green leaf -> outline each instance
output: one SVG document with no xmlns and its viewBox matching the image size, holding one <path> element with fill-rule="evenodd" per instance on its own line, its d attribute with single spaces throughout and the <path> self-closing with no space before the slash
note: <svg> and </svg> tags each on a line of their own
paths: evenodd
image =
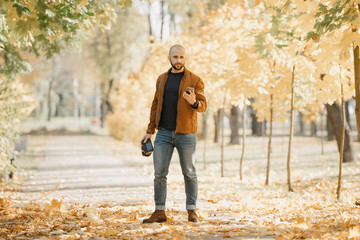
<svg viewBox="0 0 360 240">
<path fill-rule="evenodd" d="M 31 13 L 30 9 L 25 6 L 18 3 L 14 3 L 13 7 L 17 8 L 16 9 L 17 14 L 20 18 L 21 17 L 23 12 L 24 13 L 27 15 L 31 15 Z"/>
</svg>

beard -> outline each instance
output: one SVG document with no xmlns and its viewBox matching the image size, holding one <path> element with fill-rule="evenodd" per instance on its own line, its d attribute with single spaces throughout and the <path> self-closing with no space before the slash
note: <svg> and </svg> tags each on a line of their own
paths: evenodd
<svg viewBox="0 0 360 240">
<path fill-rule="evenodd" d="M 185 62 L 184 64 L 177 64 L 177 66 L 175 65 L 170 61 L 171 66 L 176 70 L 181 70 L 184 66 Z"/>
</svg>

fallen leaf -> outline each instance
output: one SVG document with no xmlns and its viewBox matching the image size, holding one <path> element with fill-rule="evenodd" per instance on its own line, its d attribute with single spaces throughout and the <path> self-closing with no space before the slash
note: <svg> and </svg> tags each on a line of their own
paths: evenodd
<svg viewBox="0 0 360 240">
<path fill-rule="evenodd" d="M 90 222 L 96 225 L 99 225 L 103 223 L 103 220 L 101 219 L 100 218 L 97 211 L 94 207 L 88 207 L 88 206 L 84 208 L 84 213 Z"/>
<path fill-rule="evenodd" d="M 360 225 L 356 225 L 350 228 L 349 229 L 349 237 L 360 237 Z"/>
</svg>

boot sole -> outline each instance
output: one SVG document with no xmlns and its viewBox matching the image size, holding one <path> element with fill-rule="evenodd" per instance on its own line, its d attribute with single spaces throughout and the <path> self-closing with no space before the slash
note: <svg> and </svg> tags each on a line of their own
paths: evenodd
<svg viewBox="0 0 360 240">
<path fill-rule="evenodd" d="M 159 220 L 161 221 L 148 222 L 144 222 L 143 220 L 143 224 L 156 223 L 162 223 L 168 221 L 166 220 Z"/>
</svg>

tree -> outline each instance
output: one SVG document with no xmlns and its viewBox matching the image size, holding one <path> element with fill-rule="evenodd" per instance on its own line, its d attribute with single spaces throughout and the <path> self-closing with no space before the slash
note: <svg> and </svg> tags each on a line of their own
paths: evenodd
<svg viewBox="0 0 360 240">
<path fill-rule="evenodd" d="M 24 118 L 29 113 L 29 109 L 31 105 L 27 94 L 23 87 L 19 87 L 20 83 L 15 79 L 17 74 L 26 72 L 30 70 L 30 66 L 27 61 L 23 59 L 22 52 L 33 52 L 39 55 L 44 55 L 50 58 L 55 54 L 59 53 L 64 47 L 79 39 L 81 33 L 89 30 L 96 26 L 103 28 L 109 28 L 111 21 L 115 16 L 110 6 L 107 3 L 101 4 L 94 1 L 88 2 L 85 0 L 75 0 L 75 2 L 49 1 L 45 2 L 41 1 L 26 1 L 4 0 L 0 6 L 0 17 L 1 21 L 0 36 L 0 74 L 0 83 L 1 87 L 0 94 L 0 106 L 2 107 L 0 123 L 2 123 L 0 131 L 2 141 L 1 148 L 2 153 L 0 157 L 1 164 L 0 168 L 4 167 L 14 155 L 14 142 L 18 135 L 15 129 L 20 119 Z"/>
<path fill-rule="evenodd" d="M 303 32 L 303 39 L 315 43 L 311 49 L 313 51 L 313 57 L 318 60 L 317 67 L 321 74 L 330 72 L 331 80 L 338 81 L 333 77 L 338 78 L 336 70 L 340 63 L 340 68 L 348 69 L 346 70 L 353 73 L 355 86 L 360 86 L 360 76 L 359 45 L 360 24 L 359 17 L 359 1 L 337 1 L 325 2 L 317 0 L 318 1 L 292 1 L 299 14 L 298 24 L 296 29 Z M 355 88 L 356 110 L 356 115 L 358 131 L 360 131 L 360 113 L 359 109 L 360 103 L 360 89 Z M 333 92 L 332 97 L 327 97 L 327 101 L 332 102 L 339 98 L 340 84 L 337 89 L 337 93 Z M 349 93 L 350 88 L 345 87 L 350 84 L 344 84 L 344 96 L 345 100 L 349 99 L 353 93 Z M 289 7 L 288 1 L 280 1 L 277 5 L 286 9 Z M 275 4 L 271 1 L 263 1 L 270 6 Z M 330 88 L 326 87 L 321 91 L 323 95 Z"/>
<path fill-rule="evenodd" d="M 86 48 L 89 52 L 88 56 L 93 66 L 99 71 L 98 79 L 98 83 L 100 87 L 101 109 L 101 126 L 103 128 L 108 112 L 113 112 L 114 104 L 110 101 L 111 95 L 117 88 L 121 88 L 123 91 L 121 79 L 126 79 L 128 74 L 140 68 L 144 62 L 148 54 L 147 48 L 148 40 L 147 28 L 148 28 L 146 16 L 141 16 L 132 8 L 121 9 L 123 8 L 117 6 L 116 11 L 118 17 L 111 30 L 101 34 L 101 29 L 97 29 L 91 40 Z"/>
<path fill-rule="evenodd" d="M 335 32 L 343 35 L 339 42 L 340 46 L 340 58 L 349 59 L 351 55 L 349 53 L 350 49 L 352 51 L 354 67 L 355 91 L 356 107 L 355 112 L 357 124 L 357 128 L 360 138 L 360 51 L 359 46 L 360 42 L 359 40 L 360 23 L 359 19 L 360 3 L 359 1 L 336 1 L 329 3 L 319 3 L 319 7 L 314 20 L 314 30 L 310 32 L 307 37 L 316 41 L 320 41 L 320 38 L 330 36 Z"/>
</svg>

